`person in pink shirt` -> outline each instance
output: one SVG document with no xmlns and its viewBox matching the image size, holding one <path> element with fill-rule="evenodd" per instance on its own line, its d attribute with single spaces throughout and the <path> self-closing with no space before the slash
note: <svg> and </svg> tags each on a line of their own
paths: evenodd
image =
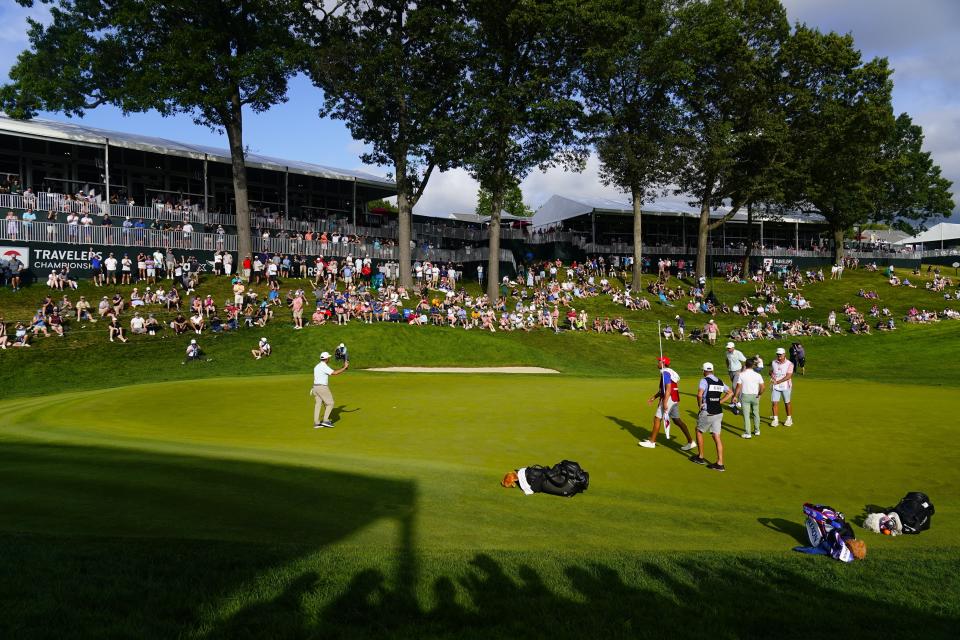
<svg viewBox="0 0 960 640">
<path fill-rule="evenodd" d="M 298 290 L 291 303 L 294 325 L 294 329 L 299 330 L 303 328 L 303 310 L 305 302 L 302 291 Z"/>
</svg>

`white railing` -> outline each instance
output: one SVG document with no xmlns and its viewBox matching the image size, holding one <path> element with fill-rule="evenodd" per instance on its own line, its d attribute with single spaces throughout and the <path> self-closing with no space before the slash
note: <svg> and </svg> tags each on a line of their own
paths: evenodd
<svg viewBox="0 0 960 640">
<path fill-rule="evenodd" d="M 150 229 L 87 225 L 74 225 L 42 221 L 31 222 L 0 220 L 0 241 L 89 245 L 119 247 L 176 249 L 180 250 L 237 251 L 237 236 L 232 234 L 188 233 Z M 326 243 L 293 239 L 253 237 L 251 242 L 254 252 L 333 257 L 368 257 L 379 260 L 399 260 L 399 247 L 381 245 L 374 243 Z M 489 253 L 488 247 L 476 248 L 467 247 L 459 250 L 420 248 L 410 250 L 412 259 L 445 262 L 462 262 L 486 260 Z M 500 260 L 516 266 L 512 252 L 500 250 Z"/>
<path fill-rule="evenodd" d="M 0 238 L 7 241 L 16 241 L 137 247 L 237 251 L 237 236 L 206 233 L 185 233 L 181 231 L 165 231 L 153 229 L 87 225 L 74 225 L 41 221 L 31 223 L 18 221 L 11 225 L 8 220 L 1 220 Z"/>
</svg>

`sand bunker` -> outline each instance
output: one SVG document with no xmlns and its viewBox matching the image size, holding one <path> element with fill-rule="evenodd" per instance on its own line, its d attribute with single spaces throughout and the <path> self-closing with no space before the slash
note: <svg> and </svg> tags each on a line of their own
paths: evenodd
<svg viewBox="0 0 960 640">
<path fill-rule="evenodd" d="M 511 367 L 396 367 L 374 368 L 365 369 L 366 371 L 385 372 L 426 373 L 495 373 L 518 374 L 557 374 L 560 372 L 549 368 L 525 366 L 513 366 Z"/>
</svg>

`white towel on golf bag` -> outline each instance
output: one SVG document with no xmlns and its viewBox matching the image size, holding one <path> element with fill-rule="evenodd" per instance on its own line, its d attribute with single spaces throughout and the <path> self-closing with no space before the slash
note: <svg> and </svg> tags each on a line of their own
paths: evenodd
<svg viewBox="0 0 960 640">
<path fill-rule="evenodd" d="M 895 511 L 888 514 L 882 513 L 871 513 L 866 516 L 864 523 L 864 528 L 877 533 L 881 533 L 885 529 L 889 530 L 891 536 L 896 536 L 901 535 L 903 531 L 901 521 L 899 515 Z"/>
</svg>

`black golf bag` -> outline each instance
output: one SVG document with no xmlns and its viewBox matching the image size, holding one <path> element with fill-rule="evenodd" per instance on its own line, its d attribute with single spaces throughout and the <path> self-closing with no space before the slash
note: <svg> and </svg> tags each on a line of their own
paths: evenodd
<svg viewBox="0 0 960 640">
<path fill-rule="evenodd" d="M 932 516 L 935 512 L 934 506 L 927 495 L 921 492 L 909 492 L 897 505 L 884 510 L 887 513 L 895 511 L 899 516 L 904 534 L 917 534 L 930 528 Z"/>
<path fill-rule="evenodd" d="M 550 467 L 535 465 L 528 467 L 524 470 L 527 482 L 535 493 L 543 493 L 565 497 L 571 497 L 588 489 L 589 481 L 589 473 L 582 469 L 578 463 L 566 459 Z"/>
</svg>

